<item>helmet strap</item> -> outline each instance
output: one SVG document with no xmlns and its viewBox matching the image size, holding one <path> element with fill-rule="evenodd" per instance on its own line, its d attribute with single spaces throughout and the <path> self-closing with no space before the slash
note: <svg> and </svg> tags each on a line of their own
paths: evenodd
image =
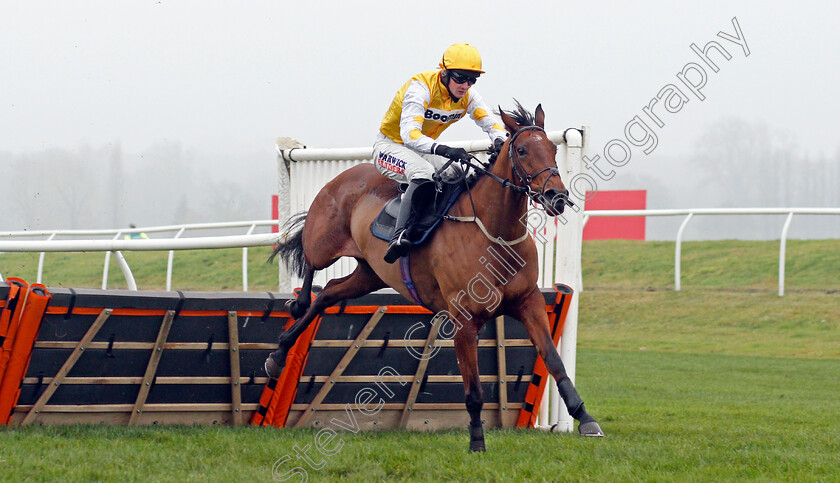
<svg viewBox="0 0 840 483">
<path fill-rule="evenodd" d="M 441 79 L 445 86 L 450 96 L 454 102 L 459 102 L 460 98 L 455 96 L 450 89 L 449 84 L 450 77 L 448 69 L 443 69 L 441 73 Z"/>
</svg>

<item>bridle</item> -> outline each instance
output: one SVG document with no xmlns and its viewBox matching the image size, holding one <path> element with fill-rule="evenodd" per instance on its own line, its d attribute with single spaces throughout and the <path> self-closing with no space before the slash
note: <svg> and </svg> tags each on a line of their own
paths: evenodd
<svg viewBox="0 0 840 483">
<path fill-rule="evenodd" d="M 514 142 L 525 131 L 537 130 L 545 133 L 544 129 L 538 126 L 525 126 L 516 131 L 509 140 L 508 154 L 511 164 L 511 174 L 517 178 L 521 185 L 511 182 L 509 178 L 502 178 L 492 173 L 474 156 L 460 162 L 468 167 L 457 180 L 448 181 L 448 183 L 457 183 L 463 181 L 466 185 L 466 176 L 468 168 L 472 168 L 478 172 L 500 183 L 503 188 L 508 188 L 520 193 L 524 194 L 536 204 L 546 209 L 546 201 L 545 191 L 547 183 L 552 176 L 560 176 L 558 168 L 554 166 L 548 166 L 530 175 L 522 166 L 518 156 L 514 149 Z M 480 220 L 475 215 L 475 205 L 468 184 L 467 189 L 474 216 L 458 217 L 444 214 L 443 219 L 460 222 L 475 222 L 487 238 L 496 243 L 508 246 L 516 245 L 528 239 L 527 229 L 524 235 L 514 240 L 505 240 L 491 235 Z M 539 191 L 532 189 L 529 184 L 541 174 L 546 171 L 550 172 Z M 437 184 L 441 182 L 440 173 L 444 172 L 454 160 L 450 160 L 437 171 L 434 177 Z M 563 202 L 570 206 L 574 206 L 566 195 Z M 477 164 L 473 163 L 473 159 Z"/>
<path fill-rule="evenodd" d="M 546 186 L 552 176 L 560 176 L 559 169 L 555 166 L 547 166 L 532 174 L 528 173 L 522 166 L 514 145 L 518 137 L 526 131 L 538 131 L 545 133 L 544 129 L 538 126 L 525 126 L 516 131 L 511 137 L 508 144 L 508 156 L 510 160 L 512 177 L 516 178 L 521 185 L 511 182 L 510 178 L 502 178 L 490 172 L 472 155 L 469 160 L 460 161 L 465 165 L 500 183 L 503 187 L 527 195 L 532 202 L 545 208 L 547 198 L 545 194 Z M 531 182 L 547 170 L 549 174 L 538 191 L 531 188 Z M 449 160 L 439 171 L 439 174 L 446 170 L 453 160 Z M 567 196 L 564 202 L 570 206 L 574 206 Z M 462 181 L 460 177 L 456 182 Z M 466 168 L 463 174 L 467 174 Z M 474 160 L 480 164 L 475 164 Z"/>
<path fill-rule="evenodd" d="M 555 166 L 547 166 L 533 174 L 529 174 L 521 165 L 518 154 L 514 148 L 514 143 L 519 136 L 524 132 L 534 130 L 539 131 L 545 134 L 545 130 L 538 126 L 525 126 L 516 131 L 510 139 L 508 150 L 508 155 L 511 162 L 512 171 L 523 186 L 525 190 L 517 190 L 525 193 L 535 204 L 542 205 L 545 209 L 545 190 L 548 182 L 552 176 L 560 176 L 559 169 Z M 544 172 L 549 171 L 549 176 L 546 177 L 539 191 L 534 190 L 530 186 L 531 182 Z"/>
</svg>

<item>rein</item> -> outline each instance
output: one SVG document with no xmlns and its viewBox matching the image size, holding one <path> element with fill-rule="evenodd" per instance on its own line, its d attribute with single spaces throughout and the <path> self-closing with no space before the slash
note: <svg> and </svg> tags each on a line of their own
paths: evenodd
<svg viewBox="0 0 840 483">
<path fill-rule="evenodd" d="M 526 126 L 515 132 L 509 142 L 508 155 L 511 162 L 511 171 L 523 185 L 521 186 L 516 184 L 507 179 L 502 178 L 490 172 L 483 166 L 474 164 L 472 160 L 479 162 L 473 155 L 470 160 L 464 160 L 460 162 L 501 184 L 503 188 L 508 188 L 520 193 L 524 194 L 536 204 L 546 207 L 543 202 L 545 187 L 549 179 L 555 175 L 559 176 L 559 170 L 555 167 L 546 167 L 533 174 L 529 174 L 522 168 L 518 157 L 514 151 L 514 142 L 522 132 L 530 130 L 537 130 L 545 133 L 544 129 L 538 126 Z M 504 240 L 499 237 L 492 237 L 482 222 L 475 214 L 475 206 L 469 185 L 467 191 L 473 210 L 474 215 L 458 217 L 445 214 L 442 219 L 459 222 L 475 222 L 486 237 L 495 243 L 506 246 L 516 245 L 528 239 L 527 228 L 524 235 L 514 240 Z M 532 189 L 529 183 L 546 170 L 550 173 L 539 192 Z M 449 160 L 438 172 L 444 172 L 454 160 Z M 462 178 L 458 180 L 467 183 L 466 178 L 467 169 Z"/>
</svg>

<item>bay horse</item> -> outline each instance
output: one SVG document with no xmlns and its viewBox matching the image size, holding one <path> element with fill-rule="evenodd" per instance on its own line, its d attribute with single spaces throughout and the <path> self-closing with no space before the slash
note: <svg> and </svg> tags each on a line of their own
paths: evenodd
<svg viewBox="0 0 840 483">
<path fill-rule="evenodd" d="M 551 337 L 544 299 L 537 286 L 538 260 L 535 242 L 528 235 L 524 220 L 530 199 L 543 205 L 549 215 L 555 216 L 563 212 L 568 201 L 568 192 L 559 175 L 555 159 L 557 148 L 544 131 L 544 112 L 540 105 L 532 115 L 517 102 L 517 110 L 499 113 L 509 135 L 495 161 L 475 182 L 469 193 L 463 193 L 449 210 L 449 216 L 470 218 L 473 222 L 442 221 L 424 244 L 411 248 L 410 269 L 417 295 L 429 310 L 455 318 L 458 329 L 454 336 L 454 346 L 465 389 L 466 408 L 470 417 L 470 451 L 485 451 L 481 413 L 483 398 L 478 369 L 477 352 L 478 333 L 489 319 L 506 314 L 521 321 L 557 385 L 569 413 L 579 421 L 578 431 L 584 436 L 603 436 L 600 426 L 586 410 L 582 400 L 568 376 Z M 373 165 L 366 163 L 348 169 L 329 182 L 316 196 L 308 211 L 291 218 L 286 229 L 286 238 L 277 245 L 271 257 L 280 256 L 303 281 L 299 296 L 287 306 L 296 322 L 279 337 L 279 348 L 268 357 L 264 367 L 271 378 L 281 375 L 287 353 L 299 336 L 323 310 L 342 300 L 359 297 L 389 285 L 410 300 L 413 294 L 403 281 L 399 263 L 389 264 L 382 259 L 389 244 L 371 234 L 371 224 L 387 202 L 398 195 L 398 183 L 381 175 Z M 313 302 L 310 293 L 315 272 L 329 266 L 343 256 L 355 258 L 359 265 L 350 275 L 329 281 Z M 492 307 L 464 295 L 464 289 L 479 272 L 499 298 Z M 522 268 L 513 275 L 503 277 L 480 255 L 492 247 L 512 266 Z"/>
</svg>

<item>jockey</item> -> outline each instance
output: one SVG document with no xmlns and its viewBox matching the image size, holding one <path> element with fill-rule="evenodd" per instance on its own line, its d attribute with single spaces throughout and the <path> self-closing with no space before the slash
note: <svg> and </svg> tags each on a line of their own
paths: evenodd
<svg viewBox="0 0 840 483">
<path fill-rule="evenodd" d="M 462 43 L 450 46 L 444 53 L 438 69 L 422 72 L 415 75 L 399 89 L 382 121 L 379 133 L 373 147 L 373 159 L 378 170 L 387 177 L 408 185 L 396 221 L 395 231 L 384 258 L 389 264 L 407 253 L 410 243 L 406 238 L 406 225 L 413 205 L 422 206 L 428 202 L 433 190 L 432 178 L 436 170 L 442 167 L 448 159 L 464 160 L 470 157 L 464 148 L 453 148 L 435 141 L 445 129 L 468 114 L 481 129 L 488 134 L 497 149 L 503 144 L 506 134 L 501 122 L 495 117 L 477 92 L 471 88 L 483 72 L 481 59 L 477 49 L 469 44 Z"/>
</svg>

